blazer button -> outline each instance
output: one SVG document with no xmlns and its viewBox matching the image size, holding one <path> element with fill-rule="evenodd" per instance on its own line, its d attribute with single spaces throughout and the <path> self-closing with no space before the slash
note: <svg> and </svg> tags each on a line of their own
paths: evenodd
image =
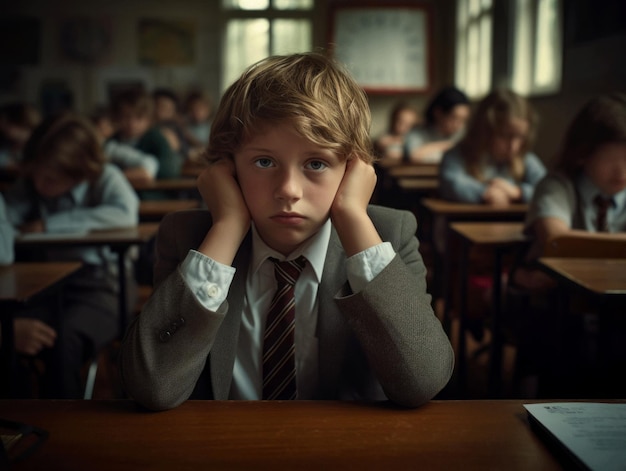
<svg viewBox="0 0 626 471">
<path fill-rule="evenodd" d="M 170 331 L 166 330 L 160 332 L 159 337 L 162 342 L 167 342 L 171 339 L 172 335 L 172 334 Z"/>
</svg>

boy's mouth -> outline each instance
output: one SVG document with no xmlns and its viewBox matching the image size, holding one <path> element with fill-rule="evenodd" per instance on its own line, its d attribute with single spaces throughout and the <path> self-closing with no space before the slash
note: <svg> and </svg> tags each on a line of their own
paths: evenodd
<svg viewBox="0 0 626 471">
<path fill-rule="evenodd" d="M 280 212 L 271 217 L 273 221 L 283 224 L 299 224 L 305 219 L 303 215 L 293 212 Z"/>
</svg>

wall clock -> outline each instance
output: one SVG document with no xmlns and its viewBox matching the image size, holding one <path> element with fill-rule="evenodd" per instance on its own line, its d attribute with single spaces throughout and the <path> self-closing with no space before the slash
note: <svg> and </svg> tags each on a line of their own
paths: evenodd
<svg viewBox="0 0 626 471">
<path fill-rule="evenodd" d="M 428 92 L 430 85 L 430 28 L 431 16 L 429 8 L 406 3 L 398 4 L 385 3 L 371 6 L 339 5 L 331 8 L 331 31 L 330 46 L 336 58 L 345 64 L 362 87 L 369 93 Z"/>
</svg>

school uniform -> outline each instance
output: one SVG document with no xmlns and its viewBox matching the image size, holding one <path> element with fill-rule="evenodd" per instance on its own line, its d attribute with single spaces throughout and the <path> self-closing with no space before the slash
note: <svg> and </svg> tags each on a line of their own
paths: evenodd
<svg viewBox="0 0 626 471">
<path fill-rule="evenodd" d="M 64 285 L 62 303 L 59 307 L 55 296 L 40 301 L 33 307 L 22 312 L 17 316 L 40 319 L 56 329 L 58 336 L 54 349 L 42 351 L 46 364 L 46 375 L 43 388 L 45 397 L 78 398 L 82 397 L 82 385 L 80 379 L 80 369 L 87 359 L 118 335 L 118 297 L 117 258 L 108 247 L 73 247 L 69 248 L 42 250 L 36 257 L 48 260 L 84 262 L 81 270 L 69 278 Z M 138 197 L 120 170 L 111 164 L 107 164 L 98 178 L 93 182 L 82 182 L 60 197 L 52 199 L 39 197 L 30 180 L 22 179 L 6 194 L 9 218 L 15 227 L 32 220 L 42 219 L 47 233 L 81 232 L 132 226 L 138 223 Z M 129 294 L 134 292 L 133 286 L 129 286 Z M 129 296 L 129 305 L 134 300 Z"/>
<path fill-rule="evenodd" d="M 2 195 L 0 193 L 0 265 L 7 265 L 13 263 L 14 257 L 14 244 L 15 230 L 9 221 L 7 215 L 5 201 Z"/>
<path fill-rule="evenodd" d="M 510 173 L 508 165 L 500 165 L 493 162 L 486 162 L 483 167 L 482 179 L 478 179 L 468 173 L 465 160 L 457 146 L 444 153 L 440 168 L 440 191 L 441 197 L 447 200 L 470 203 L 482 203 L 482 196 L 487 188 L 489 181 L 497 177 L 519 186 L 522 193 L 521 201 L 526 202 L 530 201 L 536 185 L 546 174 L 545 166 L 537 156 L 531 152 L 526 153 L 523 158 L 525 171 L 521 181 L 517 181 Z"/>
<path fill-rule="evenodd" d="M 296 286 L 296 370 L 298 399 L 334 399 L 391 400 L 401 405 L 414 407 L 428 401 L 447 384 L 453 370 L 453 352 L 449 341 L 433 311 L 426 291 L 425 268 L 418 250 L 415 219 L 412 213 L 370 205 L 369 214 L 385 242 L 347 259 L 337 233 L 330 222 L 288 259 L 302 254 L 310 260 Z M 271 267 L 266 264 L 268 255 L 285 258 L 264 247 L 253 227 L 243 242 L 231 267 L 226 267 L 193 250 L 202 242 L 212 223 L 208 211 L 197 210 L 173 213 L 162 220 L 157 241 L 157 262 L 155 268 L 155 291 L 142 312 L 128 328 L 120 353 L 121 378 L 127 393 L 143 406 L 157 410 L 175 407 L 189 398 L 219 399 L 258 399 L 260 378 L 259 343 L 264 321 L 258 318 L 271 297 Z"/>
<path fill-rule="evenodd" d="M 455 142 L 459 140 L 462 135 L 462 131 L 451 137 L 446 137 L 440 134 L 435 127 L 429 126 L 422 126 L 411 130 L 406 136 L 404 155 L 406 156 L 406 160 L 410 161 L 411 154 L 414 150 L 432 142 L 450 140 Z M 421 159 L 421 163 L 427 163 L 436 164 L 441 162 L 443 154 L 442 150 L 436 152 L 432 152 Z"/>
</svg>

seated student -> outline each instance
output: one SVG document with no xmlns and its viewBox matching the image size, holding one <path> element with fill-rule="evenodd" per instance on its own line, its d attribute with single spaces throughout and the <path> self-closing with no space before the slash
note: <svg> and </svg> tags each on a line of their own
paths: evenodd
<svg viewBox="0 0 626 471">
<path fill-rule="evenodd" d="M 583 106 L 568 127 L 558 155 L 554 171 L 550 172 L 536 187 L 525 222 L 526 232 L 534 239 L 522 265 L 513 272 L 512 281 L 515 286 L 524 288 L 530 295 L 532 309 L 524 313 L 520 347 L 518 349 L 518 367 L 530 370 L 529 364 L 537 366 L 544 361 L 546 352 L 553 340 L 541 335 L 545 323 L 551 289 L 555 286 L 555 282 L 536 265 L 536 261 L 543 253 L 548 240 L 559 235 L 594 232 L 601 238 L 624 238 L 626 234 L 626 93 L 611 93 L 594 97 Z M 572 312 L 586 310 L 591 306 L 582 307 L 584 303 L 570 302 Z M 577 317 L 571 315 L 570 324 Z"/>
<path fill-rule="evenodd" d="M 36 129 L 25 147 L 22 165 L 22 176 L 6 195 L 8 214 L 13 225 L 23 233 L 41 232 L 56 233 L 109 229 L 135 225 L 138 221 L 138 197 L 119 169 L 105 161 L 101 146 L 93 128 L 87 120 L 68 114 L 50 117 Z M 41 255 L 49 260 L 78 260 L 83 262 L 83 268 L 66 283 L 60 308 L 54 295 L 50 300 L 45 299 L 19 314 L 15 321 L 16 350 L 26 355 L 40 355 L 46 366 L 41 396 L 51 398 L 82 398 L 80 371 L 85 361 L 118 335 L 118 285 L 116 256 L 107 248 L 73 247 L 47 250 Z M 129 305 L 134 300 L 129 295 Z M 129 294 L 134 291 L 129 285 Z"/>
<path fill-rule="evenodd" d="M 385 133 L 377 138 L 374 143 L 375 152 L 380 156 L 379 164 L 400 162 L 405 160 L 405 145 L 407 134 L 418 124 L 420 119 L 417 110 L 410 104 L 406 102 L 399 102 L 393 109 L 389 117 L 388 127 Z"/>
<path fill-rule="evenodd" d="M 182 159 L 172 149 L 164 136 L 157 127 L 152 127 L 152 102 L 150 97 L 144 90 L 130 89 L 119 93 L 113 100 L 112 109 L 112 115 L 118 130 L 110 139 L 115 142 L 129 145 L 144 153 L 154 156 L 158 162 L 157 179 L 177 178 L 180 174 Z"/>
<path fill-rule="evenodd" d="M 430 101 L 426 109 L 424 124 L 412 130 L 408 134 L 406 138 L 405 151 L 409 162 L 416 163 L 439 163 L 444 152 L 451 148 L 461 137 L 470 114 L 470 102 L 466 95 L 460 90 L 454 87 L 446 87 L 439 91 L 435 97 Z"/>
<path fill-rule="evenodd" d="M 440 168 L 440 193 L 443 199 L 461 202 L 486 204 L 500 206 L 518 202 L 529 202 L 535 186 L 546 173 L 545 167 L 541 160 L 530 150 L 535 132 L 536 122 L 535 114 L 527 100 L 509 90 L 495 90 L 485 97 L 479 104 L 470 122 L 464 138 L 454 147 L 445 153 Z"/>
<path fill-rule="evenodd" d="M 0 193 L 0 265 L 8 265 L 14 262 L 14 246 L 15 230 L 8 218 L 6 210 L 6 204 L 3 196 Z"/>
<path fill-rule="evenodd" d="M 265 398 L 389 400 L 413 408 L 431 399 L 447 384 L 453 370 L 453 351 L 443 328 L 434 314 L 426 290 L 426 271 L 418 249 L 415 217 L 409 212 L 368 205 L 376 182 L 369 132 L 370 112 L 365 93 L 338 63 L 321 54 L 308 53 L 269 57 L 252 66 L 225 92 L 214 119 L 208 153 L 211 163 L 199 178 L 199 189 L 209 209 L 174 213 L 162 221 L 157 241 L 157 259 L 153 294 L 127 331 L 120 353 L 120 374 L 127 393 L 140 404 L 155 410 L 174 408 L 189 398 L 257 400 Z M 292 287 L 283 286 L 274 299 L 289 300 L 283 318 L 275 321 L 270 303 L 275 287 L 274 274 L 295 284 L 295 330 Z M 273 333 L 282 332 L 286 349 L 268 345 Z M 270 364 L 286 366 L 274 378 L 282 381 L 272 384 Z M 280 359 L 271 355 L 281 351 Z"/>
<path fill-rule="evenodd" d="M 213 108 L 211 100 L 203 92 L 193 91 L 186 97 L 184 109 L 185 114 L 186 130 L 194 139 L 193 146 L 207 146 L 210 133 Z"/>
<path fill-rule="evenodd" d="M 103 144 L 104 153 L 108 160 L 121 168 L 128 180 L 132 182 L 148 182 L 154 180 L 158 171 L 159 163 L 155 156 L 141 151 L 128 144 L 125 144 L 111 138 L 116 132 L 112 118 L 108 107 L 98 107 L 90 116 L 92 123 Z"/>
<path fill-rule="evenodd" d="M 39 111 L 32 105 L 20 102 L 4 104 L 0 110 L 0 168 L 17 168 L 22 156 L 23 149 L 25 144 L 35 127 L 40 123 L 41 119 Z"/>
</svg>

